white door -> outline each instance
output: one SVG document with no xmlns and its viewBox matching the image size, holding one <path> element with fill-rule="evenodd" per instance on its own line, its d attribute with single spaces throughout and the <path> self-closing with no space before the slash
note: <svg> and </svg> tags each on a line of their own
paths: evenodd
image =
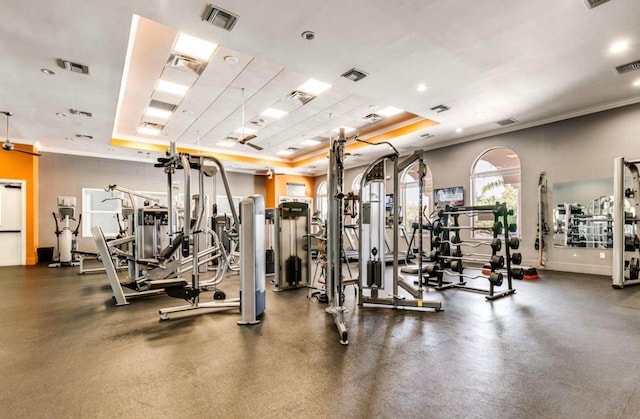
<svg viewBox="0 0 640 419">
<path fill-rule="evenodd" d="M 24 250 L 23 201 L 24 197 L 23 195 L 25 186 L 23 182 L 17 181 L 16 182 L 0 181 L 0 250 L 0 266 L 7 266 L 20 265 L 24 264 Z"/>
</svg>

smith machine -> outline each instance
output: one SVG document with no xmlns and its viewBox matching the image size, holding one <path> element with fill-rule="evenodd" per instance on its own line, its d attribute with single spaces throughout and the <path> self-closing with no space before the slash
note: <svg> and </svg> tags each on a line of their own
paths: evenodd
<svg viewBox="0 0 640 419">
<path fill-rule="evenodd" d="M 399 209 L 395 198 L 391 216 L 393 236 L 391 249 L 393 257 L 392 279 L 390 290 L 385 280 L 385 244 L 384 240 L 385 218 L 385 194 L 386 161 L 393 163 L 393 190 L 397 197 L 399 189 L 399 173 L 417 161 L 419 166 L 419 179 L 418 190 L 423 191 L 426 168 L 423 151 L 417 151 L 403 162 L 399 162 L 399 154 L 390 143 L 378 143 L 391 145 L 393 152 L 376 159 L 366 168 L 361 181 L 360 217 L 359 278 L 358 296 L 360 306 L 378 306 L 395 308 L 404 307 L 442 311 L 441 301 L 431 301 L 423 299 L 427 291 L 426 282 L 423 278 L 423 252 L 419 251 L 417 257 L 417 272 L 419 276 L 416 287 L 399 276 Z M 419 248 L 422 249 L 422 222 L 418 229 Z M 408 298 L 400 294 L 400 287 L 411 296 Z M 419 207 L 423 208 L 422 194 L 419 194 Z M 381 291 L 387 291 L 387 296 L 380 296 Z"/>
<path fill-rule="evenodd" d="M 614 199 L 613 230 L 613 277 L 612 287 L 617 288 L 622 288 L 626 286 L 640 284 L 640 240 L 638 236 L 638 225 L 640 221 L 640 181 L 639 170 L 640 160 L 628 161 L 621 157 L 614 160 Z M 625 189 L 625 168 L 629 171 L 630 177 L 628 187 Z M 625 208 L 625 198 L 631 201 L 631 207 L 628 212 Z"/>
</svg>

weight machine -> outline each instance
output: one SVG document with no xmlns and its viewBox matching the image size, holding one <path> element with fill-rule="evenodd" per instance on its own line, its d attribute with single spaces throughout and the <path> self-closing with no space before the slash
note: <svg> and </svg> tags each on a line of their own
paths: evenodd
<svg viewBox="0 0 640 419">
<path fill-rule="evenodd" d="M 622 288 L 626 286 L 640 284 L 640 252 L 640 240 L 638 236 L 638 225 L 640 221 L 640 183 L 639 168 L 640 160 L 626 161 L 623 157 L 614 159 L 614 177 L 613 232 L 613 264 L 612 287 L 617 288 Z M 625 189 L 625 167 L 631 175 L 629 186 Z M 626 199 L 632 200 L 632 206 L 628 213 L 625 208 Z"/>
<path fill-rule="evenodd" d="M 391 209 L 392 239 L 391 249 L 393 262 L 392 281 L 389 296 L 381 297 L 380 292 L 386 290 L 384 265 L 385 257 L 385 226 L 386 196 L 385 192 L 386 162 L 390 161 L 393 165 L 393 190 L 397 194 L 399 190 L 399 173 L 417 161 L 420 167 L 419 190 L 423 190 L 424 178 L 426 174 L 423 151 L 417 151 L 403 162 L 399 162 L 399 153 L 391 144 L 384 142 L 393 148 L 393 152 L 380 157 L 369 164 L 362 177 L 360 191 L 361 196 L 360 207 L 360 237 L 358 302 L 360 306 L 378 306 L 395 308 L 404 307 L 419 309 L 427 309 L 442 310 L 441 301 L 423 300 L 427 291 L 426 283 L 423 279 L 422 232 L 422 223 L 420 223 L 418 236 L 420 251 L 417 256 L 418 279 L 417 288 L 399 276 L 399 209 L 396 201 Z M 411 299 L 400 294 L 400 288 L 409 294 Z M 423 207 L 422 194 L 419 194 L 419 207 Z"/>
<path fill-rule="evenodd" d="M 274 292 L 305 287 L 310 284 L 310 225 L 309 208 L 306 203 L 294 202 L 282 202 L 275 212 L 275 249 L 276 271 Z"/>
</svg>

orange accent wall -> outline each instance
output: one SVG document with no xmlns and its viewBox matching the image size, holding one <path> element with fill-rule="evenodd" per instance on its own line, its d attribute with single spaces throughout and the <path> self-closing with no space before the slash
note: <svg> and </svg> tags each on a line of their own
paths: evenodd
<svg viewBox="0 0 640 419">
<path fill-rule="evenodd" d="M 305 184 L 305 196 L 315 198 L 314 179 L 313 177 L 302 176 L 281 174 L 275 174 L 272 179 L 266 179 L 266 189 L 265 206 L 268 208 L 272 208 L 276 207 L 280 196 L 287 196 L 286 189 L 287 183 Z"/>
<path fill-rule="evenodd" d="M 37 263 L 36 249 L 38 246 L 38 177 L 38 157 L 32 156 L 14 151 L 12 152 L 2 150 L 0 153 L 0 178 L 14 180 L 26 180 L 26 265 L 33 265 Z M 34 152 L 36 151 L 33 146 L 15 144 L 15 148 Z"/>
</svg>

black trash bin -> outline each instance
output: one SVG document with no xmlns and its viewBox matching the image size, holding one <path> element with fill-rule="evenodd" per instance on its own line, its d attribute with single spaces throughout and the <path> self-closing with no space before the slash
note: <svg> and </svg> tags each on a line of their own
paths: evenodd
<svg viewBox="0 0 640 419">
<path fill-rule="evenodd" d="M 50 263 L 53 261 L 54 247 L 38 247 L 37 250 L 38 263 L 41 264 Z"/>
</svg>

